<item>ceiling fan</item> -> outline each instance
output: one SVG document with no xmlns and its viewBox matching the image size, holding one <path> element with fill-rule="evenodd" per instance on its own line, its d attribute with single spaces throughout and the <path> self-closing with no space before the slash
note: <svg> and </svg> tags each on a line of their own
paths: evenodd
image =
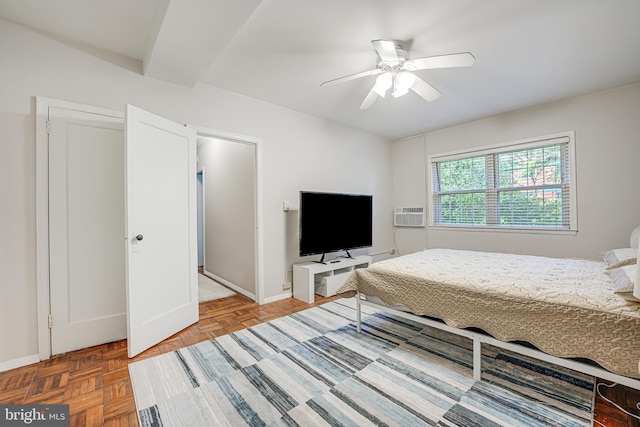
<svg viewBox="0 0 640 427">
<path fill-rule="evenodd" d="M 378 55 L 379 61 L 375 69 L 345 76 L 324 82 L 320 86 L 336 84 L 359 78 L 378 75 L 375 84 L 368 93 L 360 106 L 360 110 L 370 108 L 379 96 L 383 98 L 390 88 L 393 97 L 399 97 L 411 90 L 429 102 L 436 100 L 441 94 L 438 90 L 414 74 L 413 71 L 440 68 L 466 67 L 474 65 L 475 58 L 471 53 L 467 52 L 427 57 L 414 59 L 410 59 L 407 51 L 402 45 L 400 41 L 382 40 L 372 40 L 372 44 Z"/>
</svg>

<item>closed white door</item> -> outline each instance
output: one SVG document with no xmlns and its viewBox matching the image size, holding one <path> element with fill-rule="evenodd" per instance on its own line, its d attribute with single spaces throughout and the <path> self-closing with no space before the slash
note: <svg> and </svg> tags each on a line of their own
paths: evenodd
<svg viewBox="0 0 640 427">
<path fill-rule="evenodd" d="M 59 108 L 49 108 L 49 238 L 50 270 L 51 350 L 53 355 L 126 338 L 125 275 L 125 254 L 123 245 L 124 225 L 124 191 L 123 172 L 124 168 L 123 145 L 123 118 Z"/>
<path fill-rule="evenodd" d="M 126 112 L 125 153 L 126 253 L 128 354 L 132 357 L 194 323 L 198 321 L 197 255 L 196 151 L 196 131 L 127 104 Z"/>
</svg>

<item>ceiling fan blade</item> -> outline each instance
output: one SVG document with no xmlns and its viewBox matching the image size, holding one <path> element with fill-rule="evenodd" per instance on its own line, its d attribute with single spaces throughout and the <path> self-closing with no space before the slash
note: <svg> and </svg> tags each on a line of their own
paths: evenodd
<svg viewBox="0 0 640 427">
<path fill-rule="evenodd" d="M 374 91 L 373 87 L 367 95 L 361 104 L 359 108 L 362 110 L 370 108 L 374 103 L 379 95 Z"/>
<path fill-rule="evenodd" d="M 334 79 L 321 83 L 321 86 L 326 86 L 340 83 L 359 78 L 381 74 L 384 71 L 380 69 L 376 69 L 353 74 Z"/>
<path fill-rule="evenodd" d="M 471 66 L 475 63 L 475 58 L 470 52 L 463 52 L 465 53 L 460 53 L 427 57 L 423 58 L 411 59 L 410 62 L 413 63 L 414 70 L 419 70 L 439 68 L 466 67 Z M 406 62 L 407 66 L 407 69 L 411 69 Z"/>
<path fill-rule="evenodd" d="M 392 65 L 398 64 L 399 62 L 395 44 L 393 41 L 385 40 L 372 40 L 371 42 L 374 48 L 383 62 L 388 63 Z"/>
<path fill-rule="evenodd" d="M 413 84 L 410 89 L 412 90 L 428 102 L 434 101 L 441 96 L 441 92 L 440 92 L 432 86 L 417 76 L 416 76 Z"/>
</svg>

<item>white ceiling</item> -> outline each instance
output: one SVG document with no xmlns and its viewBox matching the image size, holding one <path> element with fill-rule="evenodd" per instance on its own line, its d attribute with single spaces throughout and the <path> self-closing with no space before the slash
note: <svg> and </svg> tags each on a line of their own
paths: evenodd
<svg viewBox="0 0 640 427">
<path fill-rule="evenodd" d="M 396 139 L 521 108 L 640 81 L 640 0 L 256 0 L 0 0 L 0 15 L 75 47 L 84 46 L 87 52 L 107 52 L 102 57 L 139 61 L 144 74 L 188 87 L 207 84 L 334 121 L 392 139 Z M 367 111 L 358 108 L 376 78 L 369 77 L 320 88 L 320 82 L 374 68 L 377 57 L 369 41 L 382 38 L 409 41 L 412 58 L 469 51 L 477 58 L 474 67 L 417 71 L 418 75 L 443 92 L 439 99 L 429 104 L 411 92 L 402 98 L 381 98 Z"/>
</svg>

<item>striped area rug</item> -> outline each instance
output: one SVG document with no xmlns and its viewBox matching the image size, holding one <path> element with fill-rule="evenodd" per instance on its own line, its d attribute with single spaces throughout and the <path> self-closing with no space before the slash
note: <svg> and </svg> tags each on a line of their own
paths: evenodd
<svg viewBox="0 0 640 427">
<path fill-rule="evenodd" d="M 590 426 L 593 378 L 490 347 L 483 350 L 483 381 L 472 379 L 472 343 L 467 339 L 363 307 L 363 332 L 359 335 L 355 329 L 355 300 L 345 299 L 335 301 L 170 353 L 133 363 L 129 366 L 139 420 L 142 426 L 421 426 Z"/>
</svg>

